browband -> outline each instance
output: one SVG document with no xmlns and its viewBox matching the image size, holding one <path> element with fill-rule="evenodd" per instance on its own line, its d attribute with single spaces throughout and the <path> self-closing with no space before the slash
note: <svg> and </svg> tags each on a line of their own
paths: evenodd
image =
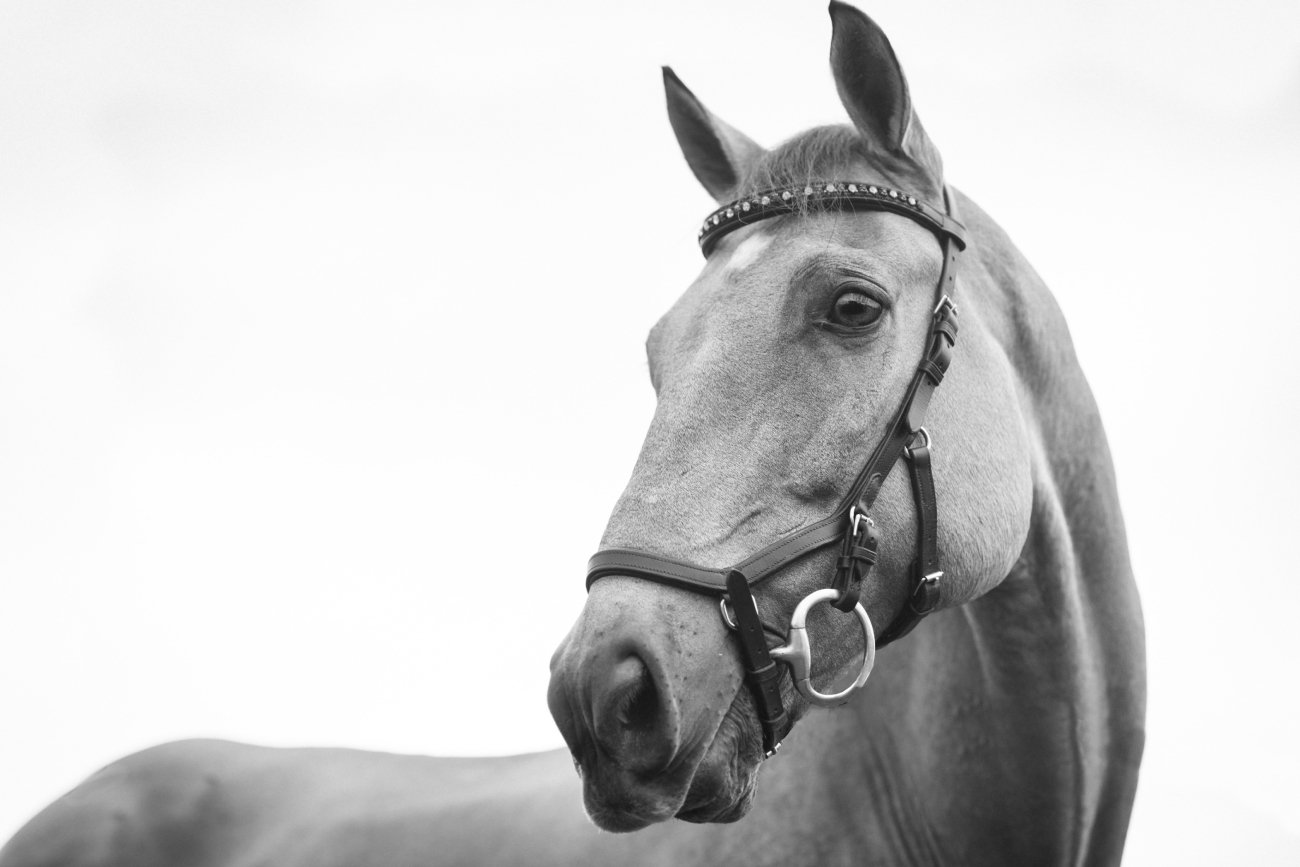
<svg viewBox="0 0 1300 867">
<path fill-rule="evenodd" d="M 720 238 L 738 228 L 765 219 L 792 213 L 820 210 L 857 211 L 883 210 L 901 214 L 921 224 L 940 237 L 950 236 L 964 249 L 966 245 L 963 226 L 948 214 L 946 209 L 939 209 L 907 193 L 881 185 L 839 181 L 818 181 L 799 188 L 793 187 L 761 191 L 723 206 L 707 216 L 697 238 L 703 254 L 707 258 Z"/>
</svg>

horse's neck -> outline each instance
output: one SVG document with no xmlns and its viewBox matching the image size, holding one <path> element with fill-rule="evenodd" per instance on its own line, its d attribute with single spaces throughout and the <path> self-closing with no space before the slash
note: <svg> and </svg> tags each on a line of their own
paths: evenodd
<svg viewBox="0 0 1300 867">
<path fill-rule="evenodd" d="M 1005 581 L 975 601 L 931 616 L 912 636 L 883 652 L 868 688 L 846 710 L 809 716 L 795 734 L 801 744 L 788 769 L 774 770 L 759 803 L 775 796 L 771 789 L 805 790 L 814 779 L 817 790 L 804 798 L 809 818 L 886 863 L 1112 863 L 1122 845 L 1141 751 L 1144 690 L 1141 617 L 1131 574 L 1111 464 L 1095 403 L 1078 366 L 1061 314 L 1045 288 L 1009 242 L 982 266 L 993 272 L 1007 314 L 998 336 L 1021 377 L 1021 394 L 1032 442 L 1034 498 L 1030 530 L 1021 556 Z M 962 216 L 975 229 L 1006 238 L 979 210 L 965 201 Z"/>
</svg>

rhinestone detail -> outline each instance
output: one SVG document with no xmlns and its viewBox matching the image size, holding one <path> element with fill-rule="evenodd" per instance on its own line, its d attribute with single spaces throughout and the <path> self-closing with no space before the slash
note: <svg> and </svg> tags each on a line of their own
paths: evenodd
<svg viewBox="0 0 1300 867">
<path fill-rule="evenodd" d="M 748 214 L 757 213 L 755 219 L 777 214 L 789 213 L 797 206 L 793 203 L 799 198 L 809 202 L 823 200 L 833 203 L 841 202 L 845 196 L 850 201 L 868 196 L 887 202 L 894 207 L 906 205 L 927 216 L 927 207 L 914 196 L 891 188 L 848 182 L 815 181 L 801 188 L 795 187 L 771 190 L 756 194 L 749 199 L 733 202 L 708 216 L 698 234 L 700 244 L 707 250 L 713 238 L 725 233 Z"/>
</svg>

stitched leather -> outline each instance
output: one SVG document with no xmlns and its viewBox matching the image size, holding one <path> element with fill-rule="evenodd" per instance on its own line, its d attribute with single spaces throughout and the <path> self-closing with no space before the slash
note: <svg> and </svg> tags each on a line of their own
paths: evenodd
<svg viewBox="0 0 1300 867">
<path fill-rule="evenodd" d="M 858 522 L 856 533 L 852 527 L 845 533 L 843 551 L 837 562 L 837 569 L 831 587 L 839 591 L 841 596 L 830 604 L 844 613 L 852 612 L 860 600 L 862 584 L 876 562 L 880 536 L 871 520 L 863 520 Z"/>
<path fill-rule="evenodd" d="M 937 500 L 932 472 L 931 451 L 927 436 L 925 444 L 907 449 L 905 454 L 917 509 L 918 534 L 918 557 L 911 566 L 912 589 L 902 611 L 877 641 L 878 649 L 910 633 L 922 619 L 936 607 L 940 596 L 940 579 L 937 536 L 938 529 Z"/>
<path fill-rule="evenodd" d="M 715 570 L 664 557 L 630 549 L 615 548 L 599 551 L 590 558 L 588 566 L 587 589 L 598 579 L 614 575 L 633 576 L 720 596 L 726 592 L 726 570 Z"/>
<path fill-rule="evenodd" d="M 750 584 L 756 583 L 803 556 L 838 540 L 842 534 L 841 516 L 836 513 L 825 519 L 796 532 L 793 536 L 770 545 L 740 563 L 737 567 L 745 572 Z"/>
<path fill-rule="evenodd" d="M 762 728 L 765 755 L 774 754 L 791 725 L 782 700 L 780 688 L 781 670 L 771 658 L 764 630 L 746 576 L 737 570 L 731 570 L 726 579 L 726 585 L 737 628 L 736 633 L 743 667 Z"/>
</svg>

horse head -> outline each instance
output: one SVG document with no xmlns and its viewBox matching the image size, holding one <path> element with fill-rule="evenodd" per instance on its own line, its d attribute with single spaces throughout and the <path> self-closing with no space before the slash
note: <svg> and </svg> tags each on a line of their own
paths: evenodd
<svg viewBox="0 0 1300 867">
<path fill-rule="evenodd" d="M 613 511 L 601 545 L 723 568 L 829 515 L 841 504 L 901 403 L 925 351 L 945 255 L 935 232 L 890 210 L 806 207 L 739 227 L 716 240 L 698 277 L 651 331 L 646 345 L 657 408 L 628 485 Z M 592 584 L 584 609 L 553 657 L 549 704 L 583 778 L 586 808 L 596 824 L 610 830 L 632 830 L 673 817 L 700 822 L 735 821 L 750 809 L 765 752 L 754 694 L 747 688 L 734 637 L 714 598 L 677 586 L 614 573 Z M 962 333 L 950 370 L 929 406 L 924 425 L 932 441 L 942 570 L 936 610 L 959 607 L 989 591 L 1008 574 L 1026 544 L 1031 508 L 1030 428 L 1022 420 L 1016 375 L 1003 347 L 1008 315 L 995 278 L 998 239 L 981 238 L 979 256 L 967 256 L 958 283 Z M 831 65 L 836 86 L 853 125 L 814 128 L 769 151 L 712 114 L 667 68 L 664 76 L 670 120 L 689 166 L 708 192 L 723 204 L 768 190 L 844 181 L 896 190 L 939 204 L 947 197 L 941 159 L 915 113 L 896 55 L 879 27 L 855 8 L 832 2 Z M 874 481 L 872 517 L 879 534 L 876 562 L 861 587 L 861 604 L 879 631 L 908 607 L 920 516 L 906 468 Z M 829 583 L 837 553 L 829 546 L 785 564 L 754 590 L 758 613 L 764 624 L 785 624 L 802 598 Z M 812 678 L 821 685 L 854 678 L 864 652 L 859 619 L 819 605 L 808 616 L 815 649 Z M 792 720 L 810 717 L 808 701 L 783 678 L 782 698 Z M 870 688 L 853 701 L 872 702 Z"/>
</svg>

